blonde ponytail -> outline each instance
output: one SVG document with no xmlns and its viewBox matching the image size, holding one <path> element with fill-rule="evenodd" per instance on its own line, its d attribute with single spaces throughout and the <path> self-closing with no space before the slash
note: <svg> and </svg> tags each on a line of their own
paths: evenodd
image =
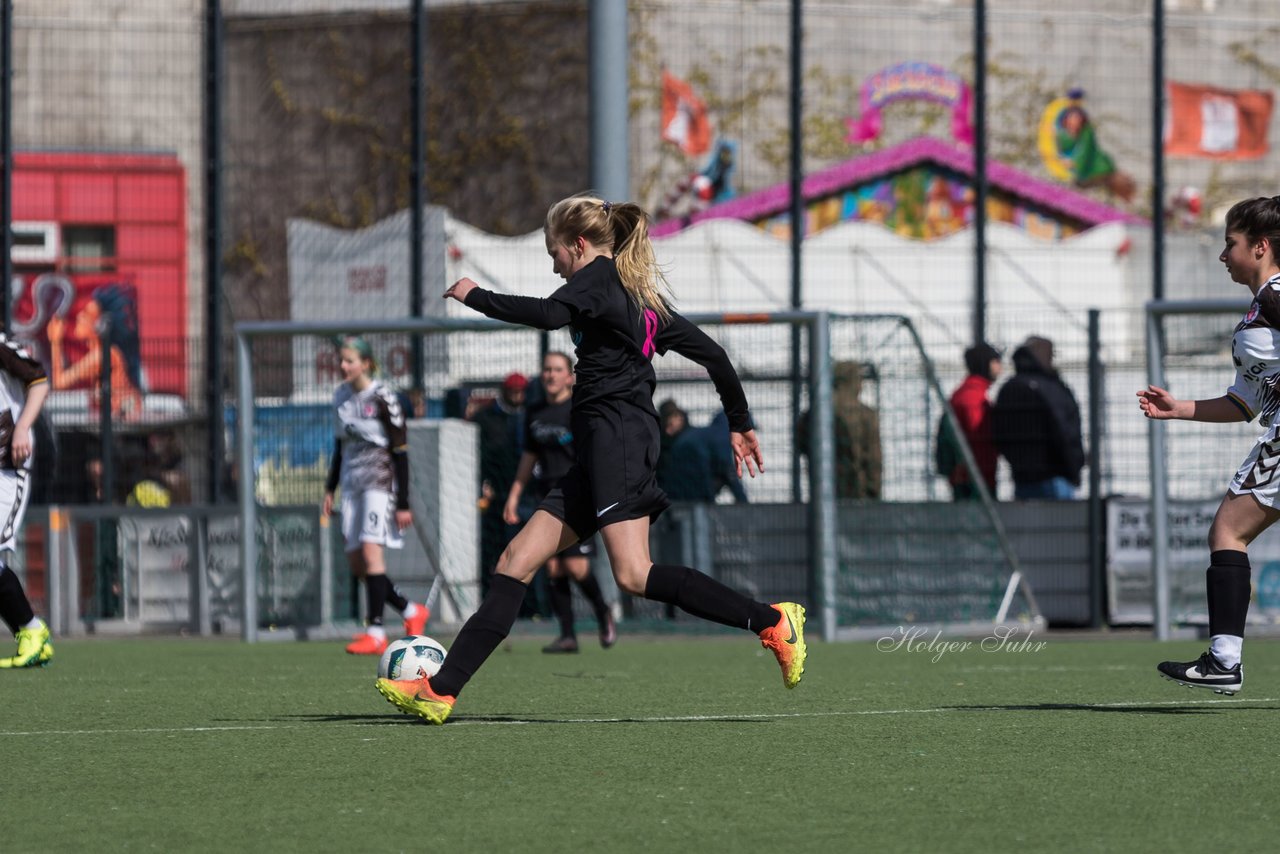
<svg viewBox="0 0 1280 854">
<path fill-rule="evenodd" d="M 656 259 L 648 232 L 648 214 L 634 203 L 611 203 L 589 195 L 569 197 L 557 203 L 548 210 L 545 230 L 557 242 L 567 243 L 579 235 L 594 245 L 612 251 L 620 280 L 639 309 L 652 309 L 665 320 L 670 318 L 672 301 L 670 288 Z"/>
</svg>

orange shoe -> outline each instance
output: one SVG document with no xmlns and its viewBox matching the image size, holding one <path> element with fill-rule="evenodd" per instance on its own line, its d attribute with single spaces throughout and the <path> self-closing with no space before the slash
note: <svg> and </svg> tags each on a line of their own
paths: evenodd
<svg viewBox="0 0 1280 854">
<path fill-rule="evenodd" d="M 784 684 L 788 689 L 794 688 L 800 681 L 804 671 L 804 666 L 807 650 L 803 635 L 803 628 L 805 620 L 805 608 L 795 603 L 778 603 L 771 606 L 781 614 L 777 624 L 761 632 L 759 636 L 763 647 L 773 651 L 782 669 Z"/>
<path fill-rule="evenodd" d="M 416 611 L 414 617 L 405 617 L 403 622 L 404 630 L 406 636 L 413 636 L 422 635 L 430 616 L 430 609 L 424 604 L 418 602 Z"/>
<path fill-rule="evenodd" d="M 346 646 L 345 651 L 350 654 L 357 655 L 381 655 L 386 649 L 389 643 L 384 636 L 380 638 L 367 633 L 356 636 L 351 643 Z"/>
<path fill-rule="evenodd" d="M 456 701 L 456 697 L 437 694 L 431 687 L 429 678 L 399 681 L 382 678 L 376 681 L 376 688 L 384 697 L 402 712 L 415 715 L 431 723 L 438 725 L 443 724 L 451 712 Z"/>
</svg>

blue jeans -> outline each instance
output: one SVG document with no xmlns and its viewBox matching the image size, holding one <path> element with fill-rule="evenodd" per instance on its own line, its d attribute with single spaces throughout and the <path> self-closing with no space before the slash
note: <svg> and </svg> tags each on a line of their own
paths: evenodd
<svg viewBox="0 0 1280 854">
<path fill-rule="evenodd" d="M 1015 483 L 1015 498 L 1021 500 L 1033 499 L 1054 500 L 1073 500 L 1075 496 L 1075 488 L 1065 477 L 1055 477 L 1047 480 L 1019 483 Z"/>
</svg>

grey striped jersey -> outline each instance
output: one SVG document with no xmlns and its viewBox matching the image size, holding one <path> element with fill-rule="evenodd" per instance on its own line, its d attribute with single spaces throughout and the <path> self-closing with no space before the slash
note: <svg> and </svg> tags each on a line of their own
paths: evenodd
<svg viewBox="0 0 1280 854">
<path fill-rule="evenodd" d="M 341 383 L 334 395 L 337 439 L 342 443 L 341 468 L 341 486 L 344 494 L 371 489 L 379 489 L 394 493 L 395 481 L 391 452 L 407 448 L 407 437 L 405 416 L 396 396 L 379 381 L 373 380 L 363 391 L 355 392 L 348 383 Z"/>
<path fill-rule="evenodd" d="M 1269 428 L 1275 425 L 1280 407 L 1280 391 L 1276 388 L 1280 381 L 1280 275 L 1272 277 L 1259 291 L 1246 314 L 1237 326 L 1232 339 L 1232 358 L 1237 371 L 1235 380 L 1225 395 L 1243 411 L 1248 421 L 1257 418 L 1263 427 Z"/>
<path fill-rule="evenodd" d="M 7 422 L 7 431 L 11 437 L 13 426 L 18 419 L 26 401 L 27 390 L 31 387 L 48 381 L 45 369 L 26 347 L 0 333 L 0 421 Z M 30 469 L 34 455 L 25 460 L 22 468 Z M 32 441 L 34 447 L 35 438 L 33 430 Z"/>
</svg>

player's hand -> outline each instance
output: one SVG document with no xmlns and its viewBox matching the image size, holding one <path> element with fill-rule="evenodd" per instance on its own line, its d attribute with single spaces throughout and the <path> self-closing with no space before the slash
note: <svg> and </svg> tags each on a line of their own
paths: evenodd
<svg viewBox="0 0 1280 854">
<path fill-rule="evenodd" d="M 15 426 L 10 447 L 11 460 L 14 467 L 21 467 L 32 454 L 32 443 L 29 429 L 21 426 Z"/>
<path fill-rule="evenodd" d="M 331 516 L 333 508 L 334 498 L 333 493 L 326 492 L 323 502 L 322 501 L 321 513 L 322 518 L 327 518 Z"/>
<path fill-rule="evenodd" d="M 506 525 L 515 525 L 519 523 L 518 506 L 518 500 L 509 499 L 504 503 L 503 516 L 503 520 Z"/>
<path fill-rule="evenodd" d="M 730 432 L 730 439 L 733 451 L 737 476 L 742 478 L 744 462 L 750 475 L 753 479 L 758 472 L 763 473 L 764 467 L 760 446 L 754 430 L 748 430 L 744 432 Z"/>
<path fill-rule="evenodd" d="M 408 509 L 397 509 L 395 512 L 395 520 L 399 531 L 403 531 L 412 525 L 412 512 Z"/>
<path fill-rule="evenodd" d="M 46 325 L 46 335 L 51 343 L 60 343 L 64 336 L 65 327 L 63 318 L 54 316 L 49 318 Z"/>
<path fill-rule="evenodd" d="M 1182 402 L 1173 397 L 1167 390 L 1150 384 L 1147 389 L 1138 391 L 1139 405 L 1145 417 L 1158 420 L 1172 419 L 1179 417 L 1179 407 Z"/>
<path fill-rule="evenodd" d="M 456 282 L 444 293 L 443 297 L 447 299 L 452 298 L 464 304 L 468 294 L 478 286 L 476 282 L 467 277 L 463 277 Z"/>
</svg>

